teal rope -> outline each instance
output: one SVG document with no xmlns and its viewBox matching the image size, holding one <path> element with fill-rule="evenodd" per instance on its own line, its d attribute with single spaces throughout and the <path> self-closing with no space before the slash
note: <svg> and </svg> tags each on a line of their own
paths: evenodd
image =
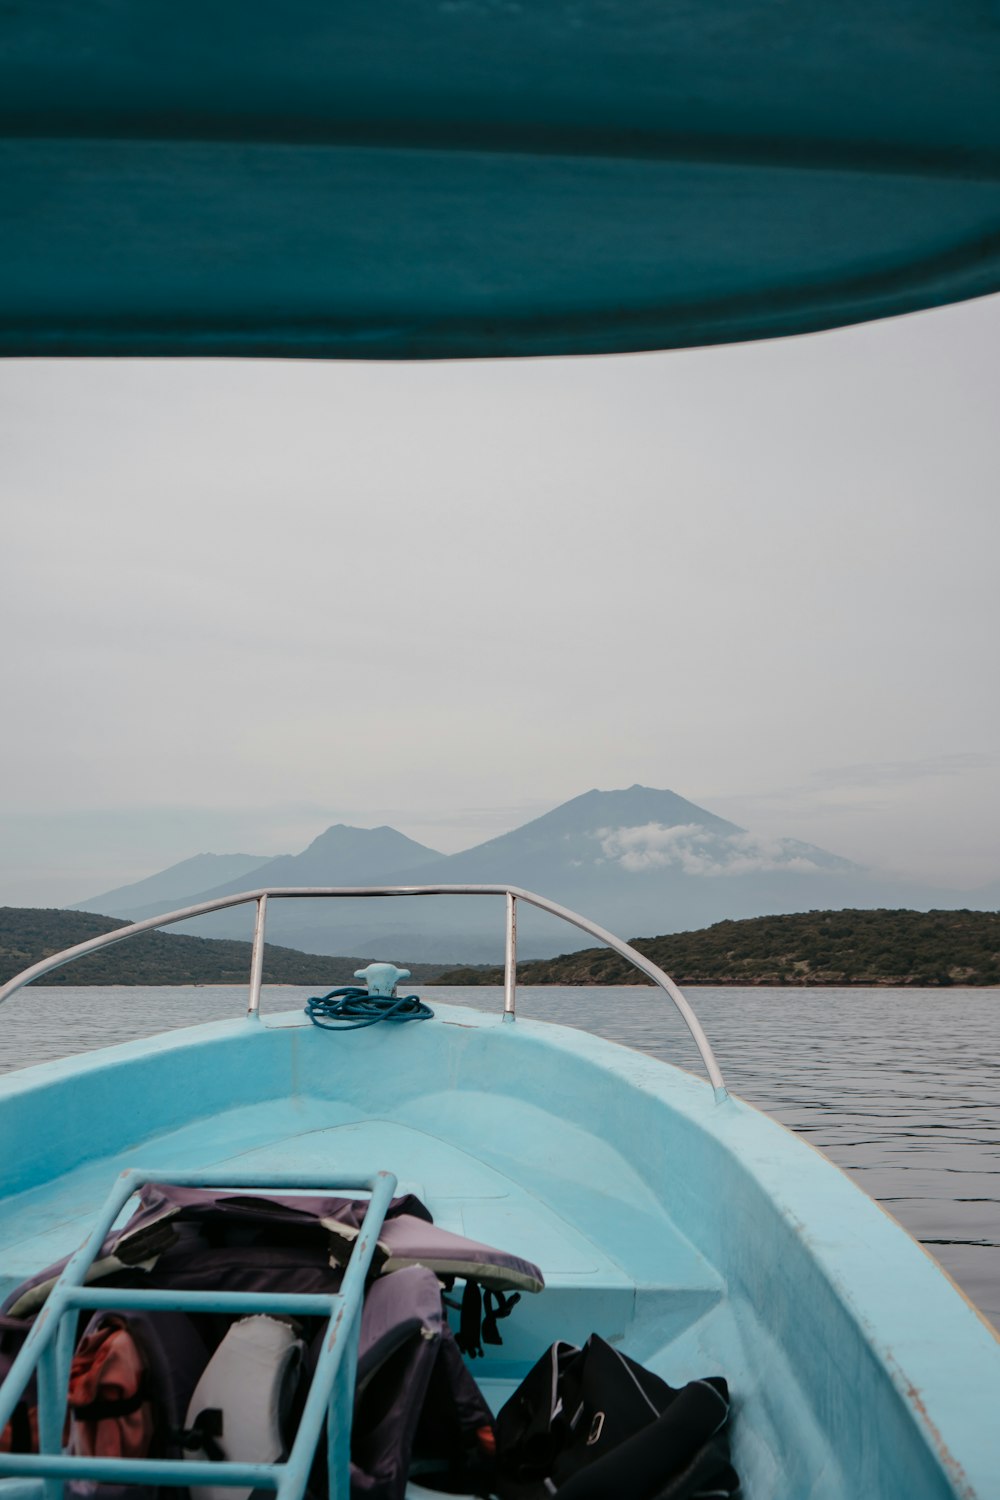
<svg viewBox="0 0 1000 1500">
<path fill-rule="evenodd" d="M 362 987 L 348 986 L 332 990 L 326 996 L 308 998 L 304 1010 L 314 1024 L 324 1029 L 343 1030 L 360 1029 L 383 1021 L 402 1022 L 431 1019 L 434 1013 L 418 996 L 392 997 L 372 996 Z"/>
</svg>

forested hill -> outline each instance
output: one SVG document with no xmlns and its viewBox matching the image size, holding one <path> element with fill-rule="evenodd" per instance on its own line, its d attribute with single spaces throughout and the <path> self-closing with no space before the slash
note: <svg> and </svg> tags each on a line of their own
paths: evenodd
<svg viewBox="0 0 1000 1500">
<path fill-rule="evenodd" d="M 971 911 L 842 910 L 725 921 L 697 931 L 634 940 L 634 945 L 683 985 L 1000 985 L 1000 913 Z M 250 966 L 250 942 L 199 938 L 167 932 L 150 932 L 51 972 L 42 983 L 69 985 L 247 983 Z M 115 919 L 80 911 L 0 907 L 0 983 L 49 954 L 126 925 Z M 265 947 L 264 982 L 332 987 L 352 982 L 353 972 L 374 958 L 390 958 L 411 968 L 415 983 L 501 984 L 503 970 L 485 967 L 449 968 L 441 964 L 406 964 L 406 956 L 381 953 L 358 957 L 324 957 L 271 945 Z M 525 961 L 518 966 L 518 983 L 596 985 L 643 982 L 638 972 L 607 948 L 593 948 L 549 960 Z"/>
<path fill-rule="evenodd" d="M 972 911 L 850 910 L 822 911 L 721 922 L 700 930 L 632 941 L 634 946 L 682 985 L 1000 985 L 1000 913 Z M 644 982 L 641 975 L 623 959 L 607 948 L 594 948 L 543 961 L 526 962 L 518 966 L 518 983 L 598 985 Z M 440 983 L 493 984 L 502 982 L 502 969 L 457 969 L 441 973 Z"/>
<path fill-rule="evenodd" d="M 40 982 L 46 985 L 172 985 L 206 983 L 248 983 L 251 949 L 250 942 L 198 938 L 167 932 L 148 932 L 53 971 Z M 50 909 L 0 907 L 0 984 L 46 956 L 128 924 L 123 921 L 85 912 Z M 363 958 L 318 956 L 279 946 L 265 945 L 264 982 L 309 985 L 329 988 L 353 982 L 354 971 L 376 958 L 393 957 L 384 953 Z M 426 981 L 440 972 L 441 965 L 410 964 L 414 981 Z"/>
</svg>

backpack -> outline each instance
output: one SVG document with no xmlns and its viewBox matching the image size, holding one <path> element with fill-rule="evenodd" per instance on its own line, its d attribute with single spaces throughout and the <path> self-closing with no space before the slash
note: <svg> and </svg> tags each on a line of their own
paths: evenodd
<svg viewBox="0 0 1000 1500">
<path fill-rule="evenodd" d="M 722 1377 L 701 1378 L 677 1390 L 593 1333 L 582 1349 L 563 1342 L 553 1343 L 500 1411 L 496 1421 L 498 1479 L 495 1488 L 503 1500 L 546 1500 L 555 1493 L 563 1500 L 605 1500 L 614 1495 L 636 1500 L 694 1500 L 697 1496 L 735 1497 L 740 1483 L 731 1465 L 724 1429 L 729 1415 L 728 1387 Z"/>
<path fill-rule="evenodd" d="M 492 1415 L 465 1363 L 445 1315 L 441 1286 L 465 1280 L 462 1316 L 468 1341 L 479 1342 L 479 1319 L 470 1317 L 486 1289 L 488 1322 L 514 1305 L 501 1288 L 539 1289 L 543 1283 L 539 1268 L 505 1252 L 437 1229 L 424 1205 L 411 1195 L 392 1201 L 383 1227 L 361 1315 L 352 1440 L 351 1493 L 355 1500 L 402 1500 L 411 1467 L 422 1467 L 436 1486 L 485 1492 L 494 1443 Z M 288 1454 L 326 1327 L 325 1319 L 122 1311 L 81 1317 L 70 1382 L 67 1451 L 104 1456 L 229 1459 L 275 1463 Z M 143 1189 L 139 1208 L 123 1229 L 107 1237 L 88 1281 L 109 1286 L 323 1293 L 337 1290 L 367 1205 L 350 1199 L 242 1195 L 157 1184 Z M 5 1373 L 62 1269 L 58 1264 L 32 1278 L 13 1292 L 0 1312 L 0 1377 Z M 7 1451 L 37 1452 L 34 1390 L 30 1385 L 0 1442 Z M 92 1500 L 155 1500 L 153 1487 L 67 1482 L 68 1494 Z M 190 1500 L 250 1500 L 239 1488 L 198 1486 Z M 319 1444 L 310 1483 L 310 1493 L 326 1496 L 325 1445 Z M 484 1326 L 481 1337 L 498 1340 L 494 1327 Z"/>
</svg>

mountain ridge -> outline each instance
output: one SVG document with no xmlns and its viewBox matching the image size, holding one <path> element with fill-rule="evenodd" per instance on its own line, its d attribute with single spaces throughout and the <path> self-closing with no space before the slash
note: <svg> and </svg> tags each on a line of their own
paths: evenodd
<svg viewBox="0 0 1000 1500">
<path fill-rule="evenodd" d="M 443 855 L 385 825 L 373 830 L 332 824 L 298 855 L 279 856 L 242 877 L 191 893 L 188 901 L 122 907 L 107 914 L 134 919 L 262 886 L 510 884 L 537 891 L 617 932 L 695 930 L 717 922 L 814 909 L 947 907 L 969 898 L 887 878 L 817 846 L 793 839 L 758 836 L 668 790 L 636 785 L 604 792 L 594 787 L 520 826 L 455 854 Z M 268 916 L 268 937 L 286 946 L 319 954 L 387 944 L 419 961 L 495 962 L 502 952 L 502 903 L 452 897 L 431 902 L 416 898 L 272 901 Z M 524 958 L 545 958 L 566 948 L 566 928 L 522 903 L 518 940 Z M 246 910 L 196 919 L 184 930 L 212 936 L 245 936 L 249 918 Z"/>
<path fill-rule="evenodd" d="M 249 887 L 246 880 L 238 877 L 192 892 L 184 904 L 193 905 L 237 894 L 249 888 L 288 885 L 300 886 L 381 883 L 376 877 L 387 862 L 402 860 L 405 870 L 412 870 L 431 859 L 440 858 L 439 852 L 420 844 L 385 824 L 370 830 L 340 823 L 331 825 L 319 835 L 298 855 L 282 855 L 266 860 L 250 872 L 255 876 Z M 135 907 L 129 905 L 107 914 L 138 920 L 160 914 L 161 908 L 155 901 Z"/>
<path fill-rule="evenodd" d="M 202 852 L 139 880 L 72 904 L 68 909 L 105 914 L 106 908 L 115 915 L 113 908 L 142 894 L 148 898 L 147 904 L 189 895 L 193 887 L 203 883 L 213 872 L 218 878 L 211 884 L 238 878 L 270 862 L 274 856 L 236 854 L 226 855 Z"/>
</svg>

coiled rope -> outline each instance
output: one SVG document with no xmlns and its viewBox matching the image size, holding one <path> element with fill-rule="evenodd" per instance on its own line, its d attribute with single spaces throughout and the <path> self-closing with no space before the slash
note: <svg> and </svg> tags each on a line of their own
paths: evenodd
<svg viewBox="0 0 1000 1500">
<path fill-rule="evenodd" d="M 331 990 L 326 996 L 309 998 L 303 1008 L 314 1024 L 324 1029 L 343 1030 L 360 1029 L 383 1021 L 396 1022 L 418 1021 L 433 1018 L 433 1010 L 415 995 L 392 997 L 372 995 L 365 988 L 357 986 L 348 986 Z"/>
</svg>

